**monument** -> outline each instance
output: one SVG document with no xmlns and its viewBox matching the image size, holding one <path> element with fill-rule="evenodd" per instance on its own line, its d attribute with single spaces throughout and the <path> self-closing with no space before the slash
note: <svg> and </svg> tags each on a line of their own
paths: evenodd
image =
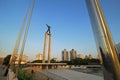
<svg viewBox="0 0 120 80">
<path fill-rule="evenodd" d="M 51 26 L 50 28 L 50 26 L 46 24 L 48 28 L 48 29 L 45 34 L 44 44 L 43 55 L 43 63 L 45 63 L 46 55 L 46 45 L 48 37 L 49 37 L 48 48 L 48 63 L 50 63 L 51 51 L 51 49 L 52 45 L 51 47 L 52 39 L 52 35 L 50 31 Z"/>
</svg>

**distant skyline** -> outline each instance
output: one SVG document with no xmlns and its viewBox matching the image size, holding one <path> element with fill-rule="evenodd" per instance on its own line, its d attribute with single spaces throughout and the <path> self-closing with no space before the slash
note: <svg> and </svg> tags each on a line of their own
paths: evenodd
<svg viewBox="0 0 120 80">
<path fill-rule="evenodd" d="M 32 18 L 29 31 L 25 48 L 24 53 L 24 54 L 29 56 L 30 59 L 35 59 L 36 54 L 41 53 L 43 53 L 44 37 L 44 36 L 47 29 L 46 23 L 47 24 L 51 26 L 51 32 L 53 37 L 52 44 L 52 57 L 56 57 L 60 59 L 61 59 L 61 54 L 62 50 L 67 49 L 69 52 L 72 48 L 76 50 L 78 54 L 84 54 L 82 55 L 92 54 L 95 58 L 97 55 L 96 46 L 94 38 L 88 13 L 86 6 L 85 0 L 39 0 L 35 0 L 35 6 L 33 12 Z M 28 0 L 0 0 L 0 48 L 2 48 L 6 54 L 7 55 L 11 53 L 15 44 L 18 34 L 20 30 L 20 27 L 23 21 L 28 5 Z M 115 43 L 116 44 L 120 42 L 120 8 L 120 0 L 110 0 L 112 1 L 104 0 L 100 0 L 101 5 L 105 15 L 107 23 L 108 23 L 111 34 Z M 32 0 L 29 1 L 32 2 Z M 22 44 L 22 39 L 21 42 Z"/>
</svg>

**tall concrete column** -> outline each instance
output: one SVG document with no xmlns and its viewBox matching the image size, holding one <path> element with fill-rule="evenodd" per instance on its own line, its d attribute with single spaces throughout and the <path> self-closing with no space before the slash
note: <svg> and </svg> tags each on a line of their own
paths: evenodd
<svg viewBox="0 0 120 80">
<path fill-rule="evenodd" d="M 96 41 L 97 46 L 98 50 L 98 54 L 100 51 L 102 59 L 103 63 L 103 64 L 104 80 L 120 80 L 120 64 L 118 59 L 117 52 L 116 52 L 114 43 L 107 24 L 102 10 L 99 3 L 99 0 L 86 0 L 86 2 L 89 14 L 90 17 L 93 30 Z"/>
<path fill-rule="evenodd" d="M 53 35 L 49 34 L 49 41 L 48 54 L 48 63 L 50 63 L 51 54 L 51 50 L 52 44 L 51 46 L 52 42 L 52 36 Z"/>
<path fill-rule="evenodd" d="M 48 35 L 47 31 L 45 34 L 44 43 L 43 56 L 43 63 L 45 63 L 46 53 L 46 44 Z"/>
</svg>

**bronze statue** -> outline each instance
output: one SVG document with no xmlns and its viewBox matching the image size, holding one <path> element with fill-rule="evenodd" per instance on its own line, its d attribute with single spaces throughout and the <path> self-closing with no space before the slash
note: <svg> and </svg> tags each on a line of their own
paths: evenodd
<svg viewBox="0 0 120 80">
<path fill-rule="evenodd" d="M 46 24 L 48 28 L 47 33 L 50 34 L 51 34 L 50 29 L 51 27 L 50 26 Z"/>
</svg>

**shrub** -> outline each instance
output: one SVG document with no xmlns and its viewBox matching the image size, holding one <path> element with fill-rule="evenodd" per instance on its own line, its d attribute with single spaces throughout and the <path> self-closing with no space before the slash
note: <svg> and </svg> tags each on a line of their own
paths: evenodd
<svg viewBox="0 0 120 80">
<path fill-rule="evenodd" d="M 30 72 L 23 70 L 19 70 L 18 74 L 17 78 L 18 76 L 18 80 L 32 80 L 32 74 Z"/>
</svg>

